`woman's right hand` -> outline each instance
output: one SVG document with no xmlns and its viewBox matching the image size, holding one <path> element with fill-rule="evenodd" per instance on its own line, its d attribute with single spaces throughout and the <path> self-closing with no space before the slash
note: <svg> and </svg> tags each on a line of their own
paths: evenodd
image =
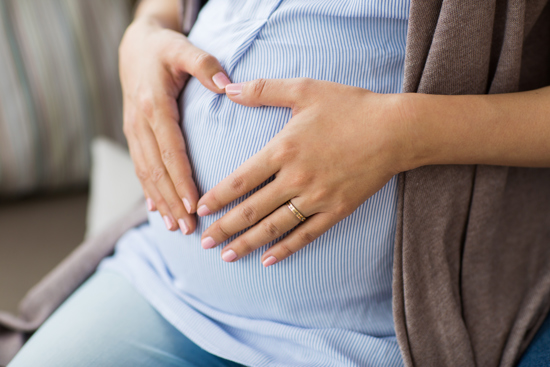
<svg viewBox="0 0 550 367">
<path fill-rule="evenodd" d="M 178 109 L 177 98 L 190 75 L 194 76 L 207 88 L 216 93 L 224 93 L 225 85 L 231 83 L 217 59 L 191 44 L 183 34 L 165 27 L 159 22 L 147 17 L 138 17 L 128 28 L 119 47 L 119 67 L 123 94 L 124 130 L 137 175 L 143 188 L 149 210 L 159 210 L 169 230 L 175 230 L 179 227 L 184 234 L 192 233 L 196 226 L 195 212 L 198 199 L 198 192 L 192 177 L 192 173 L 182 132 L 179 125 L 180 118 Z"/>
</svg>

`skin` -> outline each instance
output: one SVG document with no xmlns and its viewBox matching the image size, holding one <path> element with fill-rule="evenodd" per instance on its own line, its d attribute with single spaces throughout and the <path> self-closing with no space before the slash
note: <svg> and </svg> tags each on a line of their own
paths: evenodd
<svg viewBox="0 0 550 367">
<path fill-rule="evenodd" d="M 274 174 L 275 179 L 227 213 L 202 233 L 203 248 L 213 248 L 247 227 L 252 227 L 223 248 L 222 259 L 229 262 L 236 261 L 293 229 L 290 234 L 267 250 L 262 256 L 263 266 L 270 266 L 285 259 L 310 243 L 352 212 L 387 183 L 395 174 L 426 165 L 449 164 L 482 164 L 533 167 L 550 167 L 550 87 L 526 92 L 496 95 L 452 96 L 413 94 L 377 94 L 364 89 L 329 82 L 306 79 L 260 80 L 226 85 L 225 92 L 232 101 L 249 107 L 274 106 L 291 108 L 294 116 L 265 147 L 201 198 L 196 205 L 198 216 L 210 215 L 258 186 Z M 179 149 L 166 155 L 174 158 L 171 167 L 185 167 L 188 159 Z M 303 224 L 284 204 L 289 200 L 308 219 Z M 172 149 L 165 137 L 158 134 L 156 143 L 165 150 Z M 158 192 L 168 192 L 166 182 L 163 187 L 157 186 Z M 190 175 L 181 187 L 191 186 Z M 156 196 L 155 203 L 164 200 Z M 133 155 L 134 161 L 141 158 Z"/>
<path fill-rule="evenodd" d="M 193 177 L 186 151 L 186 146 L 179 125 L 180 116 L 176 100 L 190 75 L 199 79 L 204 86 L 215 93 L 225 93 L 223 88 L 229 81 L 217 59 L 192 45 L 183 34 L 176 30 L 181 29 L 177 16 L 179 1 L 169 0 L 141 1 L 137 10 L 135 19 L 126 31 L 119 49 L 119 67 L 123 92 L 124 130 L 138 177 L 142 185 L 150 210 L 159 210 L 169 230 L 181 229 L 184 234 L 191 234 L 196 226 L 195 213 L 199 196 Z M 218 83 L 225 78 L 225 83 L 218 86 L 212 78 L 218 74 Z"/>
<path fill-rule="evenodd" d="M 305 79 L 259 80 L 225 87 L 231 101 L 250 107 L 267 106 L 291 107 L 294 117 L 263 149 L 202 197 L 198 205 L 207 207 L 209 212 L 216 212 L 234 200 L 255 188 L 275 173 L 276 178 L 214 223 L 202 234 L 203 239 L 212 238 L 216 244 L 223 242 L 236 233 L 250 226 L 249 230 L 224 247 L 221 258 L 227 261 L 236 261 L 295 227 L 293 232 L 267 250 L 261 258 L 265 266 L 281 261 L 301 249 L 350 214 L 398 173 L 426 165 L 445 164 L 482 164 L 537 167 L 550 167 L 550 88 L 520 93 L 484 96 L 448 96 L 413 94 L 382 95 L 358 88 L 328 82 Z M 308 219 L 303 225 L 284 204 L 289 199 Z"/>
</svg>

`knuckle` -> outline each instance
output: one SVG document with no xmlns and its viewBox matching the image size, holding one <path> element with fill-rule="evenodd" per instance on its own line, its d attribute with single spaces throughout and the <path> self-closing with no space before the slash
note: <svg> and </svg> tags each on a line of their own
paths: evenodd
<svg viewBox="0 0 550 367">
<path fill-rule="evenodd" d="M 318 188 L 315 190 L 310 194 L 312 202 L 317 203 L 325 203 L 331 196 L 331 192 L 332 191 L 327 188 Z M 313 177 L 312 180 L 314 179 Z"/>
<path fill-rule="evenodd" d="M 175 214 L 181 212 L 181 206 L 179 202 L 177 201 L 170 200 L 168 203 L 168 206 L 171 212 Z"/>
<path fill-rule="evenodd" d="M 309 184 L 312 180 L 312 175 L 307 172 L 305 172 L 301 171 L 303 172 L 297 172 L 295 173 L 288 179 L 288 183 L 289 187 L 298 188 L 303 188 Z"/>
<path fill-rule="evenodd" d="M 293 141 L 287 140 L 281 140 L 278 145 L 278 148 L 273 150 L 271 157 L 275 162 L 280 163 L 286 163 L 290 161 L 297 156 L 299 149 L 299 145 Z"/>
<path fill-rule="evenodd" d="M 263 232 L 270 238 L 276 238 L 280 237 L 281 233 L 279 227 L 272 222 L 270 221 L 265 221 L 261 223 L 261 224 Z"/>
<path fill-rule="evenodd" d="M 230 186 L 233 191 L 241 195 L 245 193 L 245 181 L 243 177 L 239 175 L 234 175 L 231 181 L 231 182 Z"/>
<path fill-rule="evenodd" d="M 141 92 L 138 99 L 139 101 L 139 108 L 144 115 L 148 118 L 152 118 L 155 108 L 155 104 L 153 95 L 149 92 Z"/>
<path fill-rule="evenodd" d="M 183 157 L 185 153 L 185 151 L 181 149 L 162 148 L 161 151 L 161 155 L 162 159 L 166 166 L 167 165 L 173 165 L 178 162 L 176 161 L 179 159 Z"/>
<path fill-rule="evenodd" d="M 224 239 L 225 240 L 232 236 L 231 235 L 227 229 L 225 229 L 222 223 L 218 222 L 216 226 L 216 230 L 221 234 Z"/>
<path fill-rule="evenodd" d="M 208 202 L 213 204 L 209 204 L 208 206 L 212 211 L 212 209 L 215 210 L 224 206 L 218 197 L 217 191 L 214 189 L 215 190 L 211 190 L 207 195 L 208 195 Z"/>
<path fill-rule="evenodd" d="M 147 181 L 149 177 L 148 171 L 139 167 L 136 166 L 135 171 L 136 175 L 140 181 Z"/>
<path fill-rule="evenodd" d="M 315 236 L 310 232 L 305 230 L 300 230 L 298 233 L 299 238 L 302 243 L 304 244 L 308 244 L 314 241 L 315 240 Z"/>
<path fill-rule="evenodd" d="M 151 172 L 151 180 L 156 183 L 157 183 L 161 180 L 166 176 L 166 171 L 165 167 L 155 167 Z"/>
<path fill-rule="evenodd" d="M 186 192 L 187 184 L 186 186 L 186 181 L 183 179 L 178 179 L 173 182 L 175 188 L 178 193 L 184 194 Z M 183 194 L 182 196 L 184 196 Z"/>
<path fill-rule="evenodd" d="M 296 100 L 302 100 L 309 95 L 310 91 L 311 92 L 314 81 L 310 78 L 299 78 L 295 83 L 291 85 L 290 90 L 291 94 L 293 95 Z"/>
<path fill-rule="evenodd" d="M 157 196 L 159 197 L 154 198 L 154 201 L 160 213 L 164 216 L 168 214 L 168 205 L 166 201 L 162 195 Z"/>
<path fill-rule="evenodd" d="M 240 215 L 244 222 L 250 225 L 256 223 L 257 219 L 257 212 L 255 208 L 253 206 L 245 204 L 242 204 L 240 210 Z"/>
<path fill-rule="evenodd" d="M 267 80 L 263 78 L 259 78 L 261 79 L 257 79 L 252 82 L 252 92 L 254 96 L 258 98 L 261 97 L 265 89 Z"/>
<path fill-rule="evenodd" d="M 255 248 L 249 241 L 246 237 L 242 236 L 241 237 L 243 238 L 239 238 L 238 242 L 238 246 L 240 249 L 240 251 L 238 251 L 242 254 L 245 254 L 253 252 L 255 249 Z"/>
<path fill-rule="evenodd" d="M 334 214 L 339 218 L 344 218 L 351 214 L 349 206 L 344 204 L 345 203 L 341 202 L 336 205 L 335 204 Z"/>
<path fill-rule="evenodd" d="M 279 243 L 281 251 L 282 251 L 284 255 L 282 256 L 285 258 L 290 256 L 294 254 L 296 251 L 287 244 L 289 243 L 284 242 L 280 242 L 282 243 Z"/>
<path fill-rule="evenodd" d="M 281 148 L 274 151 L 271 155 L 271 159 L 276 162 L 278 163 L 282 163 L 287 161 L 290 156 L 289 155 L 285 150 L 285 149 L 281 147 Z"/>
<path fill-rule="evenodd" d="M 216 60 L 211 54 L 200 52 L 202 53 L 197 54 L 194 61 L 194 73 L 200 72 L 202 69 L 207 68 L 217 61 Z"/>
</svg>

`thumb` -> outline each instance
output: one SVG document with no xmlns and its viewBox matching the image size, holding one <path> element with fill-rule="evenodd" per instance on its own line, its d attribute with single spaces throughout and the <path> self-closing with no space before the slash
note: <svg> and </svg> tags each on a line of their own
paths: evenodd
<svg viewBox="0 0 550 367">
<path fill-rule="evenodd" d="M 226 73 L 217 59 L 213 56 L 203 50 L 199 49 L 187 40 L 185 40 L 176 54 L 175 66 L 179 68 L 182 71 L 195 77 L 207 88 L 215 93 L 225 93 L 225 86 L 231 83 Z"/>
<path fill-rule="evenodd" d="M 240 104 L 251 107 L 266 106 L 289 107 L 294 109 L 297 103 L 302 103 L 310 94 L 314 80 L 306 78 L 295 78 L 291 79 L 259 79 L 243 83 L 233 84 L 226 85 L 226 95 L 233 101 Z"/>
</svg>

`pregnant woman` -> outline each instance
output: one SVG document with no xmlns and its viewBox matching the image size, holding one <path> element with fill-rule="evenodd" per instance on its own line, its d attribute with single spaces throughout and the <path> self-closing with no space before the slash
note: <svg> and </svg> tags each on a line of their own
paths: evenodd
<svg viewBox="0 0 550 367">
<path fill-rule="evenodd" d="M 179 32 L 177 1 L 143 1 L 121 45 L 121 70 L 125 100 L 125 131 L 150 210 L 148 223 L 129 231 L 119 241 L 114 256 L 103 261 L 98 271 L 40 329 L 9 366 L 75 366 L 404 366 L 392 312 L 392 275 L 398 204 L 398 173 L 426 165 L 471 163 L 550 167 L 549 89 L 490 99 L 402 94 L 410 0 L 366 1 L 300 0 L 211 0 L 203 7 L 188 39 Z M 529 125 L 527 130 L 513 124 L 519 118 Z M 505 128 L 496 128 L 495 121 L 504 122 Z"/>
</svg>

